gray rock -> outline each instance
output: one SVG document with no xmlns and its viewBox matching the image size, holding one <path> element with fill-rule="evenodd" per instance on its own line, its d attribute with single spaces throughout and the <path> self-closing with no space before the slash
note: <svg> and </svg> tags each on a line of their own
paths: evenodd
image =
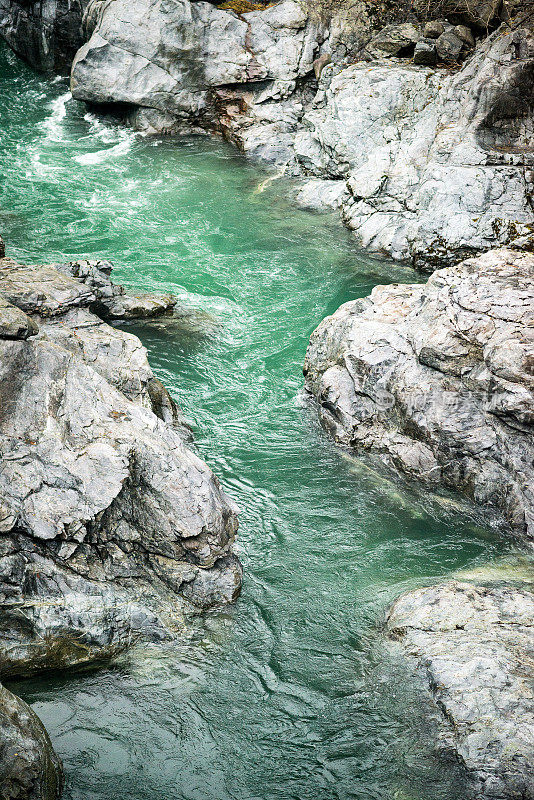
<svg viewBox="0 0 534 800">
<path fill-rule="evenodd" d="M 0 339 L 0 397 L 3 411 L 0 426 L 0 664 L 2 674 L 28 674 L 44 668 L 57 668 L 109 658 L 124 649 L 137 637 L 162 638 L 176 634 L 190 609 L 232 601 L 240 590 L 241 568 L 231 549 L 237 527 L 236 510 L 207 466 L 185 444 L 181 418 L 167 392 L 153 375 L 140 341 L 132 334 L 111 328 L 90 311 L 98 297 L 100 274 L 91 269 L 78 280 L 51 267 L 22 267 L 4 258 L 0 271 L 0 294 L 38 322 L 39 332 L 26 339 Z"/>
<path fill-rule="evenodd" d="M 436 41 L 436 50 L 438 58 L 441 61 L 448 64 L 457 63 L 460 59 L 463 47 L 464 47 L 464 42 L 454 31 L 445 31 Z"/>
<path fill-rule="evenodd" d="M 171 314 L 176 304 L 176 298 L 169 294 L 132 294 L 125 291 L 124 287 L 113 284 L 110 278 L 112 267 L 110 262 L 96 260 L 85 260 L 53 265 L 57 270 L 83 283 L 91 289 L 95 299 L 91 306 L 92 310 L 105 319 L 118 321 L 122 320 L 147 319 Z"/>
<path fill-rule="evenodd" d="M 388 613 L 387 628 L 390 635 L 400 641 L 408 655 L 417 659 L 443 714 L 446 741 L 471 773 L 474 783 L 473 797 L 498 800 L 534 797 L 534 697 L 530 664 L 534 655 L 534 594 L 523 589 L 502 587 L 484 588 L 463 583 L 451 582 L 444 585 L 425 588 L 410 592 L 397 600 Z"/>
<path fill-rule="evenodd" d="M 318 211 L 328 211 L 340 208 L 347 195 L 347 190 L 345 182 L 341 180 L 335 180 L 331 181 L 322 179 L 310 179 L 300 186 L 296 195 L 296 201 L 298 205 L 309 210 Z"/>
<path fill-rule="evenodd" d="M 421 37 L 421 32 L 417 27 L 410 23 L 404 23 L 396 25 L 389 25 L 385 27 L 371 39 L 366 49 L 368 53 L 375 57 L 387 56 L 408 57 L 412 55 L 416 44 Z"/>
<path fill-rule="evenodd" d="M 25 339 L 37 333 L 38 327 L 33 320 L 18 308 L 10 303 L 0 296 L 0 338 L 9 339 Z"/>
<path fill-rule="evenodd" d="M 355 64 L 326 79 L 314 105 L 306 110 L 293 138 L 296 157 L 303 173 L 329 179 L 345 179 L 351 195 L 342 205 L 342 217 L 364 247 L 412 262 L 418 268 L 428 271 L 526 234 L 534 218 L 529 199 L 534 185 L 534 164 L 531 153 L 532 129 L 532 106 L 528 106 L 525 76 L 534 64 L 534 37 L 526 27 L 509 36 L 506 30 L 499 31 L 482 43 L 462 69 L 452 75 L 408 65 L 374 64 Z"/>
<path fill-rule="evenodd" d="M 475 3 L 470 0 L 445 0 L 442 4 L 442 10 L 449 21 L 455 24 L 463 24 L 478 29 L 481 33 L 486 33 L 502 21 L 506 20 L 506 13 L 505 4 L 500 0 L 478 0 Z"/>
<path fill-rule="evenodd" d="M 424 38 L 419 40 L 415 47 L 413 59 L 414 64 L 426 66 L 434 66 L 437 61 L 436 41 L 432 38 Z"/>
<path fill-rule="evenodd" d="M 82 17 L 88 0 L 0 0 L 0 34 L 19 55 L 36 69 L 44 71 L 52 71 L 67 74 L 76 51 L 83 44 L 82 31 Z"/>
<path fill-rule="evenodd" d="M 466 45 L 472 49 L 475 45 L 475 39 L 472 32 L 470 28 L 464 25 L 457 25 L 454 29 L 454 34 Z"/>
<path fill-rule="evenodd" d="M 529 540 L 534 540 L 534 388 L 531 365 L 534 342 L 534 255 L 501 248 L 434 274 L 426 285 L 397 285 L 376 287 L 369 298 L 344 304 L 334 315 L 325 319 L 311 337 L 305 361 L 306 387 L 318 401 L 320 420 L 340 443 L 377 454 L 390 466 L 430 487 L 442 485 L 462 491 L 472 497 L 479 505 L 502 509 L 510 525 Z"/>
<path fill-rule="evenodd" d="M 270 96 L 282 97 L 292 91 L 298 78 L 312 71 L 317 47 L 317 26 L 309 22 L 306 9 L 294 0 L 286 0 L 274 6 L 241 17 L 204 2 L 163 3 L 146 0 L 117 0 L 101 6 L 91 38 L 79 51 L 73 63 L 71 81 L 73 96 L 78 99 L 100 104 L 127 103 L 161 112 L 165 115 L 165 128 L 180 126 L 186 119 L 189 124 L 206 124 L 213 112 L 209 95 L 214 89 L 232 84 L 268 82 Z M 96 3 L 92 0 L 88 14 Z"/>
<path fill-rule="evenodd" d="M 59 800 L 64 784 L 62 765 L 53 749 L 45 729 L 38 717 L 28 705 L 5 688 L 0 685 L 0 800 Z"/>
<path fill-rule="evenodd" d="M 426 23 L 423 30 L 423 35 L 425 38 L 436 39 L 445 31 L 445 25 L 441 21 L 437 20 L 431 20 Z"/>
</svg>

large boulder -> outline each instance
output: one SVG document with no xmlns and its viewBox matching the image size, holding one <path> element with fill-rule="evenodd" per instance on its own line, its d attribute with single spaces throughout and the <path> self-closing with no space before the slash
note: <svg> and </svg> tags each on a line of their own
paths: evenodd
<svg viewBox="0 0 534 800">
<path fill-rule="evenodd" d="M 61 763 L 53 749 L 46 731 L 36 714 L 28 705 L 5 688 L 0 685 L 0 800 L 59 800 L 63 787 L 63 772 Z"/>
<path fill-rule="evenodd" d="M 374 452 L 393 468 L 429 487 L 447 486 L 465 492 L 481 506 L 501 508 L 513 529 L 534 541 L 534 380 L 533 376 L 534 320 L 534 255 L 502 248 L 434 273 L 427 284 L 377 286 L 368 298 L 345 303 L 335 314 L 325 319 L 311 337 L 304 368 L 307 389 L 318 401 L 320 419 L 338 441 L 357 450 Z"/>
<path fill-rule="evenodd" d="M 294 0 L 286 0 L 273 6 L 241 16 L 206 3 L 183 0 L 173 3 L 152 2 L 148 0 L 116 0 L 100 7 L 94 19 L 92 37 L 78 52 L 73 64 L 71 82 L 73 97 L 90 103 L 103 104 L 125 103 L 144 111 L 134 114 L 134 122 L 139 126 L 149 124 L 157 128 L 175 127 L 184 122 L 208 125 L 211 112 L 209 93 L 218 87 L 261 82 L 268 84 L 265 88 L 273 95 L 288 94 L 294 87 L 297 79 L 311 71 L 318 45 L 316 39 L 317 26 L 309 22 L 306 9 Z M 92 0 L 87 15 L 91 14 L 96 0 Z"/>
<path fill-rule="evenodd" d="M 294 138 L 294 151 L 302 170 L 325 178 L 345 180 L 351 195 L 343 204 L 343 217 L 364 247 L 410 261 L 424 271 L 456 262 L 459 257 L 512 241 L 534 221 L 530 197 L 534 191 L 533 114 L 534 35 L 526 25 L 510 33 L 506 27 L 488 38 L 459 72 L 451 74 L 422 67 L 384 63 L 367 64 L 357 63 L 336 74 L 326 66 L 314 105 L 306 110 Z M 459 50 L 464 43 L 454 34 Z"/>
<path fill-rule="evenodd" d="M 112 328 L 89 310 L 103 307 L 102 280 L 88 262 L 60 266 L 24 267 L 6 259 L 0 262 L 0 291 L 10 326 L 14 308 L 21 317 L 16 331 L 0 339 L 0 398 L 3 411 L 0 426 L 0 671 L 4 674 L 20 674 L 100 660 L 128 647 L 137 636 L 159 638 L 175 635 L 188 611 L 231 601 L 238 595 L 242 570 L 232 548 L 237 526 L 236 509 L 208 467 L 186 445 L 183 427 L 168 393 L 153 375 L 139 338 Z"/>
<path fill-rule="evenodd" d="M 83 14 L 89 0 L 0 0 L 0 34 L 19 55 L 36 69 L 44 71 L 51 71 L 67 74 L 76 51 L 83 44 L 82 25 Z"/>
<path fill-rule="evenodd" d="M 441 745 L 450 747 L 471 773 L 473 783 L 468 796 L 482 800 L 526 800 L 534 797 L 534 697 L 531 666 L 534 655 L 534 596 L 530 590 L 505 586 L 485 587 L 456 582 L 411 591 L 395 601 L 387 616 L 387 629 L 391 637 L 398 640 L 409 657 L 416 659 L 443 715 L 445 737 Z"/>
</svg>

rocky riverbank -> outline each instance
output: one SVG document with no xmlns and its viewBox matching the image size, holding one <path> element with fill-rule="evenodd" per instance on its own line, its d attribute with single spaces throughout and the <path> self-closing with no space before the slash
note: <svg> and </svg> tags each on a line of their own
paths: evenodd
<svg viewBox="0 0 534 800">
<path fill-rule="evenodd" d="M 398 599 L 388 613 L 387 629 L 391 637 L 399 641 L 410 659 L 414 658 L 429 683 L 446 723 L 442 747 L 453 751 L 465 765 L 472 777 L 471 797 L 498 800 L 534 797 L 534 694 L 532 688 L 532 661 L 534 654 L 534 595 L 529 589 L 506 586 L 474 586 L 466 583 L 453 582 L 410 592 Z"/>
<path fill-rule="evenodd" d="M 305 364 L 306 388 L 318 400 L 320 419 L 338 441 L 355 449 L 376 453 L 391 467 L 428 486 L 445 486 L 464 492 L 480 504 L 499 508 L 519 535 L 534 541 L 534 441 L 533 437 L 534 405 L 532 361 L 534 306 L 534 255 L 502 248 L 434 273 L 426 284 L 377 286 L 368 298 L 347 303 L 323 321 L 311 337 Z"/>
<path fill-rule="evenodd" d="M 516 533 L 531 546 L 534 539 L 534 435 L 534 406 L 532 358 L 534 343 L 534 255 L 517 250 L 499 249 L 435 272 L 426 284 L 377 286 L 368 298 L 347 303 L 323 321 L 311 337 L 304 368 L 306 387 L 317 401 L 320 419 L 338 442 L 353 449 L 373 453 L 393 469 L 430 488 L 444 486 L 463 491 L 483 507 L 500 509 Z M 534 699 L 531 682 L 531 665 L 534 652 L 534 598 L 529 586 L 479 586 L 453 583 L 414 591 L 400 598 L 388 613 L 387 628 L 410 658 L 415 657 L 444 715 L 444 729 L 451 731 L 446 746 L 454 751 L 473 776 L 473 798 L 534 798 Z"/>
<path fill-rule="evenodd" d="M 72 64 L 71 81 L 73 96 L 103 111 L 117 113 L 136 128 L 151 133 L 220 132 L 252 158 L 259 159 L 284 174 L 307 180 L 296 199 L 314 209 L 338 208 L 344 221 L 365 247 L 412 263 L 426 272 L 509 241 L 528 231 L 533 222 L 533 110 L 534 37 L 529 16 L 521 14 L 521 3 L 413 3 L 410 7 L 381 2 L 310 3 L 287 0 L 270 5 L 225 3 L 222 7 L 206 2 L 159 3 L 154 0 L 77 0 L 61 6 L 42 0 L 29 8 L 17 2 L 0 5 L 0 31 L 14 48 L 35 65 L 59 69 L 54 52 L 71 53 L 79 47 Z"/>
<path fill-rule="evenodd" d="M 0 527 L 2 534 L 0 557 L 0 673 L 5 677 L 99 662 L 127 649 L 136 639 L 160 640 L 181 635 L 188 613 L 233 601 L 241 588 L 241 566 L 232 548 L 238 523 L 236 509 L 208 467 L 189 449 L 190 433 L 177 406 L 150 368 L 145 350 L 138 338 L 103 321 L 172 316 L 175 300 L 170 296 L 130 295 L 110 282 L 110 263 L 86 261 L 44 266 L 21 266 L 5 256 L 2 248 L 0 263 L 0 390 L 2 410 L 0 425 Z M 29 708 L 2 689 L 0 715 L 5 715 L 0 746 L 0 770 L 6 772 L 0 796 L 50 799 L 60 795 L 60 770 L 48 740 Z M 20 757 L 11 763 L 13 747 L 20 748 Z"/>
<path fill-rule="evenodd" d="M 251 157 L 298 181 L 297 202 L 312 209 L 334 208 L 366 248 L 435 272 L 426 285 L 377 287 L 369 298 L 347 304 L 320 325 L 311 340 L 305 364 L 306 386 L 318 401 L 321 420 L 342 445 L 371 452 L 414 481 L 460 491 L 502 514 L 521 541 L 534 541 L 533 355 L 534 255 L 502 247 L 530 234 L 534 220 L 534 32 L 519 3 L 445 3 L 398 8 L 388 2 L 317 4 L 287 0 L 274 4 L 78 0 L 5 3 L 0 0 L 0 30 L 12 47 L 38 68 L 71 73 L 72 96 L 149 134 L 220 133 Z M 188 429 L 170 396 L 152 373 L 139 339 L 109 326 L 106 321 L 170 314 L 172 297 L 134 298 L 110 283 L 110 265 L 97 261 L 26 268 L 5 258 L 0 261 L 0 322 L 2 418 L 0 605 L 0 667 L 7 676 L 101 660 L 123 650 L 137 637 L 166 638 L 177 634 L 189 609 L 231 601 L 240 589 L 241 569 L 232 548 L 237 523 L 235 509 L 210 471 L 187 447 Z M 525 589 L 449 584 L 406 594 L 390 610 L 386 627 L 423 669 L 453 734 L 448 743 L 472 774 L 474 798 L 533 798 L 533 701 L 527 667 L 532 656 L 532 594 Z M 57 795 L 61 781 L 56 763 L 39 733 L 36 763 Z"/>
<path fill-rule="evenodd" d="M 183 420 L 172 399 L 150 369 L 145 350 L 136 336 L 109 326 L 100 316 L 127 318 L 172 312 L 172 297 L 132 297 L 112 285 L 109 276 L 110 264 L 93 262 L 27 267 L 5 258 L 0 262 L 2 399 L 0 484 L 2 544 L 0 575 L 1 642 L 0 669 L 4 676 L 98 660 L 126 648 L 136 636 L 166 637 L 181 626 L 184 607 L 205 607 L 233 600 L 240 589 L 241 569 L 232 547 L 237 527 L 236 510 L 207 466 L 188 448 Z"/>
</svg>

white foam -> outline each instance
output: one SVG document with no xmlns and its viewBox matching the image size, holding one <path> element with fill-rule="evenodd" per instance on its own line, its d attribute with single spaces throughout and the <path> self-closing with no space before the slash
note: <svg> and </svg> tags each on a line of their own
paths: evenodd
<svg viewBox="0 0 534 800">
<path fill-rule="evenodd" d="M 73 157 L 74 161 L 83 166 L 90 166 L 99 164 L 119 156 L 124 155 L 131 150 L 135 136 L 135 132 L 126 137 L 117 144 L 110 148 L 90 153 L 83 154 Z"/>
<path fill-rule="evenodd" d="M 66 105 L 72 98 L 71 92 L 67 92 L 57 98 L 50 104 L 51 114 L 42 124 L 42 128 L 46 133 L 48 138 L 60 142 L 63 138 L 63 127 L 62 123 L 66 116 L 67 112 Z"/>
</svg>

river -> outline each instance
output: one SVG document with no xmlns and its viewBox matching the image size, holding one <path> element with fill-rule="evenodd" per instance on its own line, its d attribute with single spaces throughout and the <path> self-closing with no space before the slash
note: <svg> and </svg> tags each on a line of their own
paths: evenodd
<svg viewBox="0 0 534 800">
<path fill-rule="evenodd" d="M 421 489 L 406 487 L 373 463 L 354 458 L 327 439 L 302 391 L 302 365 L 309 335 L 322 318 L 347 300 L 366 295 L 378 283 L 417 281 L 412 269 L 364 256 L 336 219 L 304 212 L 292 206 L 288 180 L 266 181 L 267 175 L 217 139 L 148 139 L 95 117 L 70 98 L 65 80 L 38 77 L 2 46 L 0 50 L 0 228 L 11 256 L 27 263 L 102 256 L 116 263 L 115 280 L 136 288 L 177 293 L 183 314 L 181 325 L 134 327 L 149 351 L 152 366 L 193 422 L 197 448 L 241 507 L 239 549 L 245 571 L 243 595 L 234 607 L 198 618 L 186 639 L 173 646 L 140 646 L 105 670 L 44 676 L 12 685 L 40 714 L 65 765 L 69 800 L 462 800 L 463 780 L 454 764 L 436 755 L 437 717 L 421 678 L 411 673 L 382 635 L 381 625 L 387 605 L 404 590 L 483 568 L 510 547 L 493 523 L 456 499 L 431 497 Z"/>
</svg>

